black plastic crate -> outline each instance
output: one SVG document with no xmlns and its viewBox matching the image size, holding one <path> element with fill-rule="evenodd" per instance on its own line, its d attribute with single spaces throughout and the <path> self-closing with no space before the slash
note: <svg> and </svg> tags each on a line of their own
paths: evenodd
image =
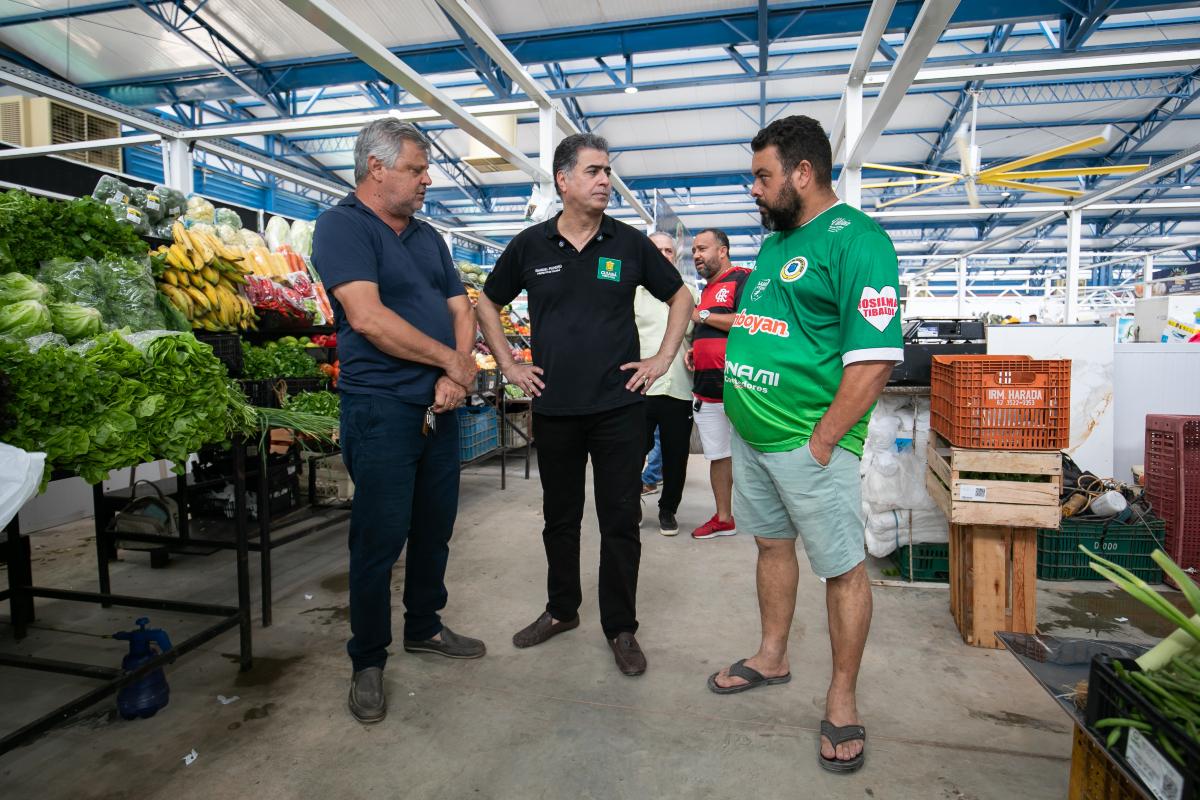
<svg viewBox="0 0 1200 800">
<path fill-rule="evenodd" d="M 284 514 L 300 506 L 301 502 L 300 466 L 290 459 L 288 463 L 274 463 L 268 466 L 267 489 L 271 517 Z M 221 487 L 199 494 L 192 503 L 193 514 L 233 519 L 237 513 L 234 498 L 218 496 L 222 491 Z M 249 519 L 257 519 L 259 481 L 257 471 L 252 476 L 247 475 L 247 511 Z M 232 487 L 232 481 L 224 489 Z"/>
<path fill-rule="evenodd" d="M 239 381 L 250 405 L 265 408 L 280 408 L 280 403 L 276 387 L 278 381 L 274 379 L 262 379 L 260 380 L 243 380 Z"/>
<path fill-rule="evenodd" d="M 213 350 L 215 356 L 224 364 L 230 377 L 235 378 L 240 378 L 243 370 L 243 356 L 240 336 L 235 333 L 195 331 L 194 335 L 197 340 L 209 345 Z"/>
<path fill-rule="evenodd" d="M 1106 741 L 1112 729 L 1096 730 L 1095 723 L 1112 717 L 1139 718 L 1152 726 L 1156 733 L 1145 734 L 1118 727 L 1119 737 L 1108 750 L 1109 755 L 1123 767 L 1146 784 L 1150 796 L 1190 798 L 1200 796 L 1200 746 L 1177 725 L 1166 717 L 1137 690 L 1118 676 L 1113 666 L 1116 661 L 1128 672 L 1140 671 L 1134 659 L 1114 659 L 1105 655 L 1096 655 L 1092 661 L 1088 685 L 1088 701 L 1085 720 L 1088 728 L 1102 741 Z M 1175 774 L 1140 768 L 1146 762 L 1167 764 Z M 1183 762 L 1176 760 L 1158 739 L 1160 734 L 1177 753 Z M 1157 792 L 1148 785 L 1148 775 L 1159 774 Z M 1140 755 L 1130 756 L 1132 746 Z"/>
<path fill-rule="evenodd" d="M 234 448 L 208 447 L 200 450 L 191 468 L 195 481 L 206 481 L 222 479 L 233 481 L 234 473 Z M 247 444 L 244 465 L 247 482 L 257 481 L 261 462 L 255 446 Z M 290 451 L 286 453 L 272 453 L 268 455 L 268 469 L 283 465 L 301 465 L 298 453 Z"/>
<path fill-rule="evenodd" d="M 291 396 L 303 392 L 310 392 L 323 391 L 329 388 L 329 381 L 324 377 L 314 378 L 283 378 L 277 379 L 277 383 L 281 383 L 283 388 L 287 395 Z"/>
</svg>

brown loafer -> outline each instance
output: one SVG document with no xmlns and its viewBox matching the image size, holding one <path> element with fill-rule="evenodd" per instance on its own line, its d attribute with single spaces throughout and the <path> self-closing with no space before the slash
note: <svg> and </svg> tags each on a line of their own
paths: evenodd
<svg viewBox="0 0 1200 800">
<path fill-rule="evenodd" d="M 520 648 L 528 648 L 542 643 L 556 635 L 577 628 L 580 622 L 578 615 L 572 620 L 555 622 L 549 612 L 544 612 L 533 623 L 516 633 L 512 640 L 515 647 Z"/>
<path fill-rule="evenodd" d="M 633 633 L 623 632 L 614 639 L 609 641 L 618 669 L 626 676 L 640 676 L 646 671 L 647 663 L 645 656 Z"/>
</svg>

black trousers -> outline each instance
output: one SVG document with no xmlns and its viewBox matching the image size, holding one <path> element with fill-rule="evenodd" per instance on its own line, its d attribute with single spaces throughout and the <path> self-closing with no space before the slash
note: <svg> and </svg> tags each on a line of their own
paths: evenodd
<svg viewBox="0 0 1200 800">
<path fill-rule="evenodd" d="M 543 498 L 544 524 L 543 537 L 548 565 L 546 610 L 557 620 L 574 620 L 582 601 L 580 577 L 580 539 L 585 497 L 586 466 L 589 455 L 592 461 L 595 503 L 600 532 L 599 603 L 602 627 L 608 639 L 637 630 L 636 595 L 641 546 L 639 526 L 641 472 L 645 451 L 645 413 L 642 401 L 624 407 L 593 414 L 573 416 L 534 415 L 533 420 Z"/>
<path fill-rule="evenodd" d="M 647 437 L 645 449 L 647 455 L 653 447 L 653 433 L 656 427 L 659 431 L 662 454 L 662 490 L 659 502 L 659 509 L 674 515 L 677 511 L 681 500 L 686 477 L 692 421 L 692 402 L 666 396 L 648 396 L 645 403 Z"/>
</svg>

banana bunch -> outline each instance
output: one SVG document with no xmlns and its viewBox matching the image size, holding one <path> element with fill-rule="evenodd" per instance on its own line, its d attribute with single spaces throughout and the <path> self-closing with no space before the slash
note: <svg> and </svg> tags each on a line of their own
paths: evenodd
<svg viewBox="0 0 1200 800">
<path fill-rule="evenodd" d="M 178 220 L 172 227 L 173 244 L 159 247 L 154 253 L 161 257 L 164 267 L 158 279 L 160 292 L 191 322 L 193 328 L 214 332 L 256 329 L 255 322 L 258 318 L 251 304 L 238 287 L 247 283 L 245 276 L 249 270 L 239 249 L 227 246 L 213 235 L 197 230 L 188 231 Z"/>
</svg>

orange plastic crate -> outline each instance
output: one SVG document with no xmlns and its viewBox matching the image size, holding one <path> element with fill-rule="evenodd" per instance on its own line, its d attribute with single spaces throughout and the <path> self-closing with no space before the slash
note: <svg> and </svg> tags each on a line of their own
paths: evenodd
<svg viewBox="0 0 1200 800">
<path fill-rule="evenodd" d="M 1023 356 L 961 355 L 933 357 L 931 376 L 931 428 L 957 447 L 1008 450 L 1061 450 L 1069 445 L 1071 360 L 1037 360 Z"/>
</svg>

